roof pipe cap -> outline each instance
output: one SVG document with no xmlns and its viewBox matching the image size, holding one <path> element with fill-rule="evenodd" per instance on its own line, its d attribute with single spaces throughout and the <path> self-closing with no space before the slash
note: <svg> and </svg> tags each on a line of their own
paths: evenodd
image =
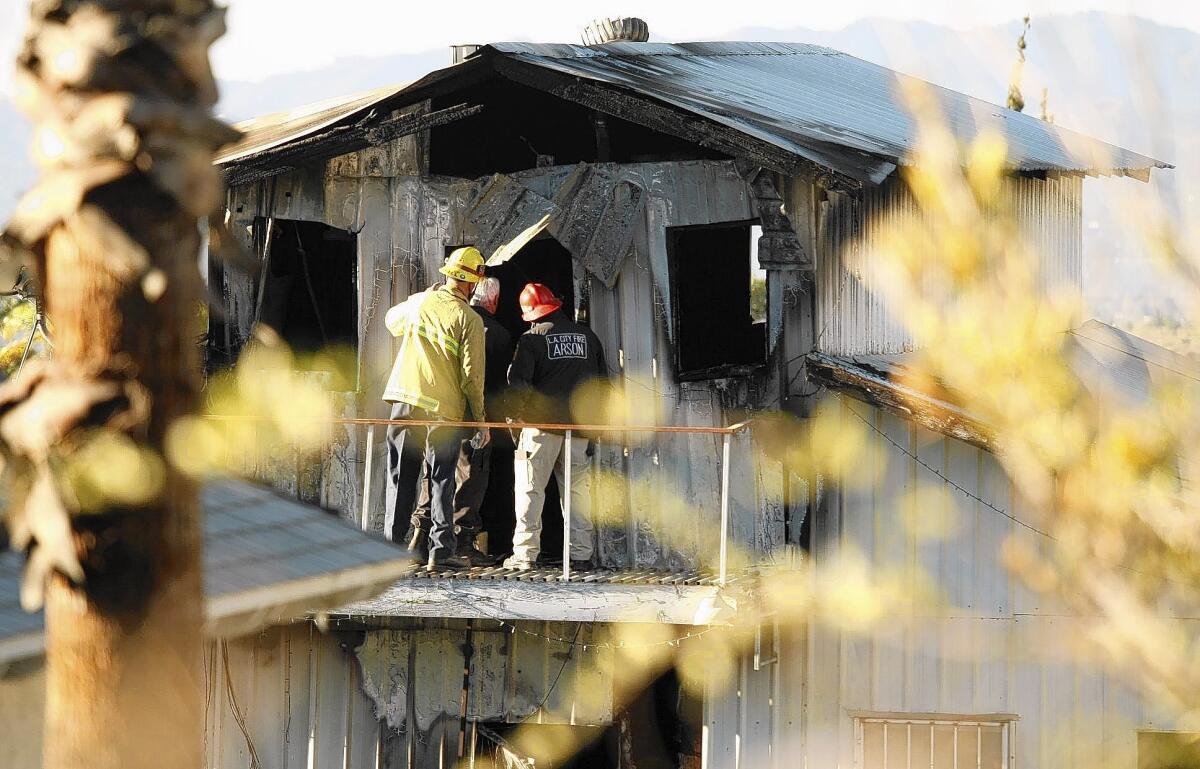
<svg viewBox="0 0 1200 769">
<path fill-rule="evenodd" d="M 648 25 L 644 20 L 634 17 L 612 17 L 593 20 L 584 29 L 582 35 L 584 45 L 593 46 L 619 42 L 630 42 L 643 43 L 649 41 L 649 32 Z"/>
</svg>

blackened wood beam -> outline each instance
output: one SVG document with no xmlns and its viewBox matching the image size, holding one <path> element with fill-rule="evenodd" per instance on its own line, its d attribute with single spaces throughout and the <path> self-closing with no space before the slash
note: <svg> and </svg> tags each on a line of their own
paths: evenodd
<svg viewBox="0 0 1200 769">
<path fill-rule="evenodd" d="M 994 452 L 996 448 L 993 432 L 983 423 L 958 406 L 891 378 L 888 374 L 857 362 L 851 358 L 843 358 L 822 353 L 812 353 L 806 357 L 809 378 L 832 389 L 844 391 L 855 398 L 884 409 L 930 430 Z"/>
<path fill-rule="evenodd" d="M 402 137 L 477 115 L 485 109 L 483 105 L 463 104 L 420 115 L 404 115 L 375 122 L 365 119 L 357 124 L 338 126 L 312 136 L 239 159 L 225 166 L 224 173 L 226 185 L 235 186 L 282 174 L 308 161 L 333 157 L 380 145 Z"/>
</svg>

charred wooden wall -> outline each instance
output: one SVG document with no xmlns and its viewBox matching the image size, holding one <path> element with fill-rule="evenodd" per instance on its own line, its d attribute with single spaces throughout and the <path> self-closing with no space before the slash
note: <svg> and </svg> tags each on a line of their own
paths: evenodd
<svg viewBox="0 0 1200 769">
<path fill-rule="evenodd" d="M 793 373 L 804 343 L 796 329 L 803 285 L 796 275 L 772 272 L 772 364 L 754 375 L 680 383 L 674 373 L 666 227 L 757 219 L 753 190 L 731 160 L 609 165 L 606 172 L 643 190 L 645 201 L 633 223 L 632 238 L 611 288 L 577 268 L 579 295 L 588 297 L 591 323 L 604 344 L 616 384 L 639 409 L 639 421 L 666 425 L 715 426 L 739 421 L 748 410 L 780 407 L 783 387 L 781 362 L 786 358 Z M 248 247 L 254 247 L 253 226 L 268 216 L 321 222 L 358 233 L 359 388 L 345 398 L 346 415 L 385 417 L 388 406 L 379 398 L 396 349 L 382 321 L 386 309 L 433 282 L 447 246 L 474 242 L 482 236 L 470 221 L 470 204 L 485 181 L 412 175 L 412 168 L 420 168 L 418 146 L 407 153 L 392 151 L 369 162 L 359 154 L 332 159 L 325 168 L 301 169 L 231 190 L 228 215 Z M 631 436 L 601 444 L 595 462 L 611 479 L 630 479 L 623 494 L 606 496 L 598 552 L 606 565 L 645 568 L 677 568 L 712 563 L 717 551 L 721 445 L 718 436 Z M 736 561 L 770 558 L 783 544 L 785 526 L 781 495 L 782 471 L 777 461 L 763 456 L 748 432 L 733 439 L 732 528 Z M 322 485 L 321 499 L 351 517 L 360 516 L 365 428 L 340 434 Z M 249 279 L 228 276 L 223 289 L 231 339 L 245 341 L 253 321 L 255 287 Z M 536 194 L 549 199 L 577 167 L 556 167 L 520 172 L 512 177 Z M 367 527 L 380 530 L 383 518 L 384 452 L 380 430 L 373 446 L 374 469 Z"/>
</svg>

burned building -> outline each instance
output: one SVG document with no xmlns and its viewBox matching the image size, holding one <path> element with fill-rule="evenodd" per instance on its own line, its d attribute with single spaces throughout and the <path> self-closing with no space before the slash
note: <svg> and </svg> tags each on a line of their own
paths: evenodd
<svg viewBox="0 0 1200 769">
<path fill-rule="evenodd" d="M 1042 731 L 1074 706 L 1054 699 L 1048 681 L 1082 679 L 1109 688 L 1105 676 L 1022 662 L 1016 648 L 1034 648 L 1062 629 L 1003 569 L 996 552 L 1013 525 L 979 509 L 964 540 L 943 543 L 936 572 L 979 612 L 977 618 L 933 620 L 926 637 L 877 643 L 814 627 L 779 629 L 756 613 L 755 574 L 810 558 L 818 563 L 857 537 L 916 562 L 927 556 L 883 520 L 886 506 L 839 491 L 843 479 L 806 477 L 763 449 L 743 420 L 757 410 L 808 411 L 820 383 L 846 390 L 890 442 L 913 473 L 932 451 L 962 486 L 1010 495 L 998 464 L 972 436 L 887 412 L 886 386 L 867 388 L 863 359 L 907 353 L 921 342 L 893 316 L 865 263 L 886 219 L 915 212 L 897 169 L 911 161 L 917 129 L 899 88 L 905 76 L 827 48 L 795 43 L 650 43 L 617 40 L 588 46 L 497 43 L 458 51 L 459 62 L 409 84 L 247 122 L 244 139 L 217 159 L 229 185 L 224 225 L 261 264 L 257 277 L 210 261 L 210 361 L 234 362 L 257 322 L 269 323 L 298 350 L 341 344 L 353 354 L 355 372 L 338 398 L 348 419 L 385 417 L 381 393 L 396 347 L 382 320 L 386 309 L 431 284 L 449 248 L 477 245 L 504 286 L 499 319 L 519 334 L 515 297 L 529 279 L 549 284 L 603 340 L 615 380 L 656 432 L 604 436 L 592 461 L 620 483 L 606 491 L 596 550 L 605 571 L 575 575 L 555 567 L 520 575 L 485 569 L 402 579 L 380 598 L 344 607 L 329 618 L 350 640 L 343 660 L 304 669 L 306 702 L 297 705 L 295 650 L 308 630 L 286 629 L 240 650 L 241 685 L 257 691 L 254 733 L 261 764 L 369 766 L 445 766 L 519 722 L 586 730 L 603 747 L 614 729 L 648 752 L 648 727 L 675 740 L 654 748 L 680 766 L 835 766 L 876 767 L 872 746 L 892 734 L 919 735 L 908 765 L 943 766 L 938 741 L 969 742 L 978 767 L 1055 766 Z M 1007 184 L 1047 290 L 1082 290 L 1082 187 L 1087 175 L 1130 175 L 1144 180 L 1161 162 L 930 84 L 951 133 L 964 144 L 989 131 L 1007 140 Z M 628 703 L 614 698 L 622 686 L 608 630 L 621 623 L 670 624 L 676 640 L 740 621 L 755 623 L 755 653 L 738 657 L 733 686 L 715 683 L 691 699 L 668 676 Z M 277 462 L 274 482 L 321 501 L 370 531 L 383 529 L 383 431 L 346 423 L 317 474 Z M 984 632 L 1009 638 L 1010 659 L 962 661 L 948 652 Z M 219 702 L 213 711 L 214 767 L 246 763 Z M 1139 713 L 1135 698 L 1110 686 L 1106 708 Z M 1111 738 L 1123 750 L 1149 717 L 1131 716 L 1132 726 Z M 489 500 L 492 521 L 504 518 L 503 480 Z M 877 498 L 902 493 L 903 476 L 887 475 Z M 488 531 L 492 552 L 503 552 L 503 526 Z M 550 511 L 544 551 L 556 548 Z"/>
</svg>

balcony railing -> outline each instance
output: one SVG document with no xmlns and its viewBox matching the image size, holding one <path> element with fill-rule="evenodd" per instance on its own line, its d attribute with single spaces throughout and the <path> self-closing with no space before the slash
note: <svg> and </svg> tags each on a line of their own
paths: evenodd
<svg viewBox="0 0 1200 769">
<path fill-rule="evenodd" d="M 752 419 L 723 427 L 659 425 L 612 425 L 512 422 L 484 422 L 441 420 L 401 420 L 378 418 L 339 417 L 322 421 L 329 425 L 366 427 L 359 523 L 364 531 L 368 530 L 377 428 L 398 425 L 413 427 L 458 427 L 472 429 L 485 428 L 511 430 L 530 428 L 563 433 L 567 447 L 575 433 L 594 435 L 635 434 L 677 434 L 721 436 L 719 546 L 717 569 L 717 584 L 723 586 L 729 581 L 730 529 L 730 485 L 731 445 L 734 436 L 749 427 Z M 570 461 L 564 463 L 564 488 L 560 490 L 563 524 L 562 565 L 561 580 L 569 582 L 571 578 L 570 554 L 571 542 L 571 498 L 572 470 Z M 265 418 L 237 415 L 212 415 L 211 419 L 219 421 L 265 421 Z"/>
</svg>

